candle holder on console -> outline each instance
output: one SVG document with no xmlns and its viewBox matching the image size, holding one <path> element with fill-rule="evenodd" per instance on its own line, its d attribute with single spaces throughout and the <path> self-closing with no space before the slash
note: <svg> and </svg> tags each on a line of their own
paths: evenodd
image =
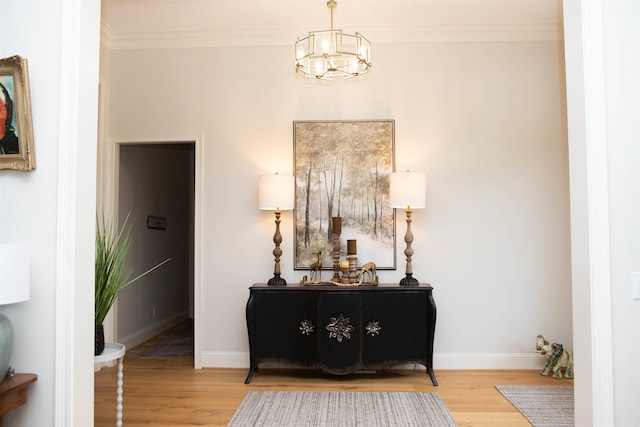
<svg viewBox="0 0 640 427">
<path fill-rule="evenodd" d="M 419 285 L 419 281 L 413 277 L 412 264 L 412 257 L 414 252 L 411 246 L 413 239 L 413 235 L 411 230 L 412 214 L 412 210 L 425 208 L 426 191 L 425 176 L 423 173 L 407 172 L 392 173 L 390 177 L 390 188 L 389 193 L 390 207 L 395 208 L 406 208 L 406 218 L 407 228 L 404 240 L 405 240 L 406 246 L 404 253 L 406 257 L 406 265 L 405 276 L 400 282 L 400 286 L 415 286 Z"/>
<path fill-rule="evenodd" d="M 271 210 L 275 211 L 275 220 L 276 228 L 273 240 L 275 246 L 273 253 L 275 259 L 274 272 L 274 276 L 266 283 L 271 286 L 286 286 L 287 283 L 285 279 L 281 277 L 280 264 L 280 258 L 282 254 L 280 247 L 282 240 L 282 236 L 280 232 L 280 221 L 281 211 L 294 209 L 294 176 L 275 174 L 260 175 L 259 182 L 259 209 L 264 210 Z"/>
<path fill-rule="evenodd" d="M 347 255 L 346 257 L 349 264 L 348 271 L 348 283 L 357 283 L 357 257 L 356 240 L 347 240 Z"/>
<path fill-rule="evenodd" d="M 340 265 L 341 269 L 341 278 L 338 283 L 348 284 L 350 283 L 349 278 L 349 262 L 347 261 L 342 261 Z"/>
<path fill-rule="evenodd" d="M 332 217 L 332 228 L 333 250 L 333 269 L 334 273 L 332 281 L 339 282 L 341 281 L 340 248 L 340 242 L 341 228 L 342 224 L 341 221 L 341 217 Z"/>
</svg>

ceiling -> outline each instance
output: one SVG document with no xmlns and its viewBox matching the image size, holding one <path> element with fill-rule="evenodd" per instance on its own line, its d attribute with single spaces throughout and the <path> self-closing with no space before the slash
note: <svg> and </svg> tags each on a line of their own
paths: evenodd
<svg viewBox="0 0 640 427">
<path fill-rule="evenodd" d="M 325 0 L 102 0 L 102 33 L 105 44 L 114 49 L 207 45 L 272 45 L 291 44 L 311 30 L 321 30 L 330 28 L 330 13 Z M 360 32 L 374 43 L 415 42 L 424 41 L 562 39 L 562 0 L 339 0 L 334 15 L 334 27 L 343 29 L 347 33 Z"/>
</svg>

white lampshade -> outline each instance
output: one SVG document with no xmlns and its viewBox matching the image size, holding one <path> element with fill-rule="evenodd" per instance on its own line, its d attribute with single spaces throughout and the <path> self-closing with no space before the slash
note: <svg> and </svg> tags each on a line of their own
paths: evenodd
<svg viewBox="0 0 640 427">
<path fill-rule="evenodd" d="M 27 249 L 24 245 L 5 243 L 0 243 L 0 305 L 16 303 L 28 300 L 30 295 L 30 264 Z M 13 344 L 14 334 L 13 326 L 9 318 L 0 312 L 0 383 L 4 380 L 8 371 Z"/>
<path fill-rule="evenodd" d="M 263 175 L 259 177 L 259 209 L 266 210 L 293 210 L 295 205 L 294 202 L 294 177 L 289 175 L 283 175 L 276 173 Z"/>
<path fill-rule="evenodd" d="M 16 303 L 28 300 L 30 296 L 30 264 L 27 249 L 24 245 L 12 243 L 0 243 L 0 305 Z"/>
<path fill-rule="evenodd" d="M 391 174 L 390 177 L 389 203 L 391 208 L 400 208 L 421 209 L 425 207 L 426 203 L 426 177 L 424 173 L 412 172 L 407 171 L 405 172 L 396 172 Z"/>
</svg>

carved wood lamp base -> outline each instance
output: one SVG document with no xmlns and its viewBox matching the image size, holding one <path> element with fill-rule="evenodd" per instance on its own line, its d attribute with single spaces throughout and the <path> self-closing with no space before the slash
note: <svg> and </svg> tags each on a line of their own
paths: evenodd
<svg viewBox="0 0 640 427">
<path fill-rule="evenodd" d="M 402 279 L 401 280 L 399 284 L 401 286 L 418 286 L 419 282 L 416 278 L 412 277 L 412 273 L 406 273 L 406 276 Z"/>
<path fill-rule="evenodd" d="M 287 284 L 286 280 L 284 278 L 280 277 L 280 273 L 276 273 L 268 282 L 267 284 L 270 286 L 286 286 Z"/>
</svg>

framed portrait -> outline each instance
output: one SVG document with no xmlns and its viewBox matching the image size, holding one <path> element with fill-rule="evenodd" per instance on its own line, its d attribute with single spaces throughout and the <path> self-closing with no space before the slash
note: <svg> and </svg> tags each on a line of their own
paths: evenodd
<svg viewBox="0 0 640 427">
<path fill-rule="evenodd" d="M 35 169 L 35 159 L 28 74 L 27 60 L 18 56 L 13 56 L 8 58 L 0 59 L 0 169 L 13 169 L 27 171 Z"/>
<path fill-rule="evenodd" d="M 370 121 L 293 121 L 294 147 L 295 201 L 294 221 L 295 233 L 295 257 L 294 270 L 308 269 L 319 258 L 322 262 L 322 269 L 333 269 L 333 245 L 334 219 L 339 217 L 341 262 L 346 260 L 347 240 L 352 240 L 358 257 L 358 267 L 370 261 L 375 263 L 377 269 L 396 269 L 395 238 L 395 212 L 389 205 L 389 178 L 395 167 L 394 148 L 394 120 L 374 120 Z"/>
</svg>

